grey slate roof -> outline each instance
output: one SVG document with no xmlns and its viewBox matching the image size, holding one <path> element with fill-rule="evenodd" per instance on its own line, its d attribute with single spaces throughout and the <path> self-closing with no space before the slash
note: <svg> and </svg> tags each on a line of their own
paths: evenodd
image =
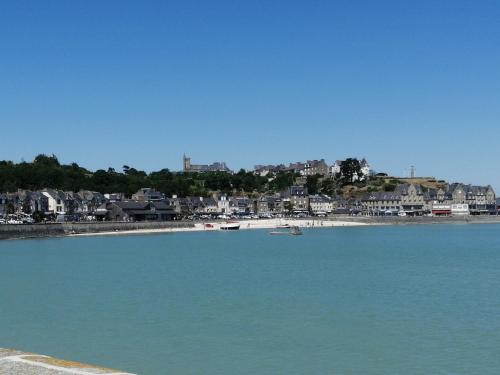
<svg viewBox="0 0 500 375">
<path fill-rule="evenodd" d="M 398 193 L 394 192 L 374 192 L 366 195 L 363 201 L 396 201 L 401 199 L 400 195 Z"/>
<path fill-rule="evenodd" d="M 328 197 L 320 195 L 312 195 L 308 197 L 310 198 L 309 199 L 310 203 L 324 203 L 331 202 L 331 199 Z"/>
<path fill-rule="evenodd" d="M 396 193 L 400 195 L 407 195 L 408 193 L 409 188 L 412 186 L 411 184 L 399 184 L 396 186 L 395 193 Z M 422 194 L 422 189 L 420 185 L 413 185 L 416 188 L 416 191 L 418 195 Z"/>
<path fill-rule="evenodd" d="M 134 211 L 149 210 L 152 206 L 157 210 L 168 210 L 172 209 L 172 206 L 162 201 L 149 202 L 141 201 L 134 201 L 130 200 L 128 201 L 120 201 L 111 203 L 117 206 L 123 210 L 136 210 Z"/>
</svg>

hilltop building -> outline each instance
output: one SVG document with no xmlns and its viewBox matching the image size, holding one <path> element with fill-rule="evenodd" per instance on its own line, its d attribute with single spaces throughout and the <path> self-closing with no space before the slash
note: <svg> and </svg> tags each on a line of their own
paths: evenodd
<svg viewBox="0 0 500 375">
<path fill-rule="evenodd" d="M 287 172 L 297 173 L 303 176 L 308 176 L 319 175 L 326 176 L 329 172 L 329 168 L 324 159 L 318 160 L 308 160 L 305 162 L 300 162 L 290 163 L 287 167 L 283 164 L 275 165 L 256 165 L 254 168 L 254 173 L 264 176 L 270 173 Z"/>
<path fill-rule="evenodd" d="M 323 158 L 319 160 L 309 160 L 305 163 L 303 171 L 301 171 L 301 174 L 308 176 L 319 175 L 326 176 L 328 173 L 328 166 Z"/>
<path fill-rule="evenodd" d="M 222 172 L 233 173 L 233 171 L 229 169 L 225 162 L 215 162 L 209 165 L 203 164 L 198 165 L 194 164 L 191 164 L 191 158 L 183 154 L 183 172 L 194 172 L 198 173 L 211 172 Z"/>
</svg>

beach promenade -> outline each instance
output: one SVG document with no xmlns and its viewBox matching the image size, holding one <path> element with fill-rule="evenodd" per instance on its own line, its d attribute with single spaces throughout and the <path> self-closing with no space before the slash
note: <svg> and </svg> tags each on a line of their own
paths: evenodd
<svg viewBox="0 0 500 375">
<path fill-rule="evenodd" d="M 40 355 L 13 350 L 0 348 L 0 375 L 88 375 L 92 374 L 119 375 L 135 375 L 133 374 L 119 371 L 75 362 L 56 359 L 48 356 Z"/>
</svg>

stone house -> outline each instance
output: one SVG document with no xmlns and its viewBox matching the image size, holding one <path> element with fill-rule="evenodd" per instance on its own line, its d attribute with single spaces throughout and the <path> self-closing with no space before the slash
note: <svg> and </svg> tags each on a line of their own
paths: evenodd
<svg viewBox="0 0 500 375">
<path fill-rule="evenodd" d="M 398 213 L 401 208 L 401 196 L 396 192 L 375 192 L 371 193 L 368 193 L 361 201 L 362 212 L 367 215 L 394 215 Z"/>
<path fill-rule="evenodd" d="M 400 199 L 400 210 L 404 211 L 408 215 L 422 215 L 425 211 L 425 199 L 424 194 L 420 185 L 408 184 L 401 184 L 396 187 L 395 193 L 399 195 Z"/>
<path fill-rule="evenodd" d="M 174 196 L 166 201 L 173 207 L 177 217 L 186 217 L 192 214 L 190 200 L 187 198 Z"/>
<path fill-rule="evenodd" d="M 292 210 L 297 213 L 304 213 L 309 211 L 309 199 L 307 187 L 303 186 L 299 186 L 295 185 L 296 186 L 291 186 L 285 190 L 281 193 L 281 197 L 284 202 L 289 202 Z"/>
<path fill-rule="evenodd" d="M 305 167 L 305 163 L 301 162 L 297 162 L 293 163 L 288 164 L 290 165 L 286 168 L 286 171 L 294 173 L 298 173 L 302 175 L 304 174 Z"/>
<path fill-rule="evenodd" d="M 195 197 L 187 197 L 188 201 L 189 207 L 190 212 L 194 214 L 214 214 L 219 212 L 218 203 L 214 198 L 208 197 Z"/>
<path fill-rule="evenodd" d="M 84 212 L 90 213 L 94 212 L 97 208 L 107 201 L 105 197 L 102 193 L 93 191 L 83 190 L 79 190 L 78 195 L 82 202 Z"/>
<path fill-rule="evenodd" d="M 321 160 L 309 160 L 305 163 L 304 164 L 303 170 L 301 172 L 302 175 L 307 176 L 311 176 L 319 174 L 320 175 L 324 176 L 328 175 L 328 171 L 329 169 L 324 159 L 319 159 Z"/>
<path fill-rule="evenodd" d="M 496 214 L 496 198 L 494 190 L 491 186 L 478 186 L 469 185 L 465 186 L 466 198 L 466 202 L 469 206 L 470 212 L 472 215 L 489 214 Z"/>
<path fill-rule="evenodd" d="M 33 214 L 35 212 L 40 212 L 44 213 L 48 211 L 48 198 L 39 191 L 29 191 L 25 196 L 23 204 L 24 208 L 29 207 L 29 213 Z"/>
<path fill-rule="evenodd" d="M 217 202 L 214 198 L 210 197 L 203 198 L 202 196 L 202 201 L 204 209 L 204 212 L 210 214 L 214 214 L 219 213 L 218 203 Z"/>
<path fill-rule="evenodd" d="M 156 201 L 160 201 L 164 199 L 164 195 L 160 192 L 159 192 L 152 188 L 140 188 L 136 193 L 132 195 L 132 200 L 147 202 Z"/>
<path fill-rule="evenodd" d="M 285 165 L 281 164 L 277 165 L 255 165 L 254 168 L 254 174 L 256 174 L 264 177 L 268 175 L 270 173 L 278 173 L 287 169 Z"/>
<path fill-rule="evenodd" d="M 267 216 L 280 215 L 284 213 L 284 203 L 282 198 L 278 195 L 279 196 L 263 196 L 257 200 L 257 213 L 261 216 Z"/>
<path fill-rule="evenodd" d="M 309 198 L 309 202 L 310 212 L 316 215 L 327 214 L 332 213 L 334 205 L 332 199 L 326 196 L 322 195 L 310 195 Z"/>
<path fill-rule="evenodd" d="M 105 193 L 107 194 L 103 194 L 105 200 L 111 202 L 126 200 L 125 199 L 124 193 Z"/>
<path fill-rule="evenodd" d="M 255 212 L 255 210 L 253 202 L 254 201 L 247 197 L 232 197 L 228 200 L 230 200 L 230 209 L 231 213 L 236 214 L 242 215 L 251 214 Z"/>
</svg>

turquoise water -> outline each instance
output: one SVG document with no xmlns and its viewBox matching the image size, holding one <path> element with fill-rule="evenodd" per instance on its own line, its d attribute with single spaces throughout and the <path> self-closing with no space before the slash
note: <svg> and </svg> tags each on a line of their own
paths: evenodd
<svg viewBox="0 0 500 375">
<path fill-rule="evenodd" d="M 146 374 L 489 374 L 500 374 L 500 225 L 436 225 L 428 226 L 310 229 L 301 237 L 269 236 L 266 231 L 245 231 L 229 233 L 185 233 L 154 235 L 66 238 L 0 242 L 0 347 L 11 347 Z"/>
</svg>

